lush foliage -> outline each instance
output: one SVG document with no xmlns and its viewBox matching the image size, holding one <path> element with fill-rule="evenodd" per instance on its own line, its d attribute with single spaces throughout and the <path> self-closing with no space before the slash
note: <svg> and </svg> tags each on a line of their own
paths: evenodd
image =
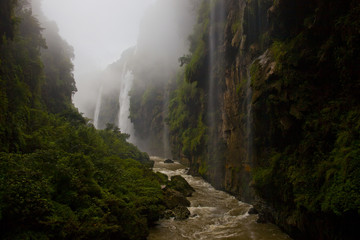
<svg viewBox="0 0 360 240">
<path fill-rule="evenodd" d="M 41 58 L 44 64 L 45 82 L 42 88 L 42 98 L 47 107 L 48 111 L 55 113 L 64 111 L 70 107 L 71 97 L 76 90 L 75 83 L 72 72 L 73 70 L 73 66 L 71 59 L 74 57 L 73 48 L 66 43 L 58 34 L 57 27 L 54 22 L 47 22 L 42 24 L 45 28 L 43 32 L 47 42 L 47 49 L 42 49 L 41 54 Z"/>
<path fill-rule="evenodd" d="M 16 22 L 16 19 L 14 15 L 14 9 L 17 1 L 15 0 L 4 0 L 0 2 L 0 34 L 1 38 L 5 37 L 6 38 L 13 38 L 14 34 L 14 26 Z M 0 44 L 1 46 L 1 41 Z"/>
<path fill-rule="evenodd" d="M 178 88 L 172 93 L 169 108 L 168 122 L 170 127 L 170 131 L 172 147 L 174 154 L 178 156 L 181 152 L 188 158 L 201 155 L 206 142 L 206 127 L 203 122 L 203 117 L 202 113 L 203 95 L 202 91 L 197 86 L 197 82 L 190 83 L 184 80 L 182 73 L 178 80 Z"/>
<path fill-rule="evenodd" d="M 347 218 L 346 222 L 358 222 L 360 211 L 360 180 L 359 150 L 360 137 L 359 133 L 360 115 L 359 107 L 360 74 L 357 66 L 360 62 L 360 47 L 354 43 L 360 39 L 359 31 L 360 27 L 359 16 L 360 4 L 355 1 L 335 1 L 331 3 L 320 1 L 318 10 L 309 13 L 307 9 L 303 9 L 303 16 L 297 14 L 296 18 L 303 18 L 303 26 L 290 26 L 279 29 L 274 28 L 276 38 L 266 58 L 272 58 L 276 63 L 273 75 L 265 79 L 263 66 L 257 60 L 252 69 L 252 81 L 255 92 L 255 121 L 263 126 L 256 126 L 257 146 L 260 166 L 255 176 L 256 187 L 259 194 L 279 210 L 294 217 L 299 224 L 305 224 L 302 215 L 327 216 L 326 222 L 332 217 L 339 223 L 340 219 Z M 308 231 L 317 231 L 319 235 L 328 238 L 334 238 L 351 234 L 340 231 L 342 223 L 330 230 L 314 230 L 320 226 L 308 225 Z M 276 12 L 286 11 L 280 3 Z"/>
<path fill-rule="evenodd" d="M 3 38 L 0 47 L 0 201 L 0 239 L 145 239 L 147 235 L 148 225 L 158 219 L 163 208 L 162 203 L 163 194 L 160 187 L 158 176 L 150 171 L 151 163 L 147 154 L 141 152 L 133 145 L 127 142 L 128 135 L 122 133 L 116 128 L 110 125 L 104 130 L 97 130 L 83 118 L 71 104 L 71 97 L 75 89 L 71 63 L 72 49 L 54 32 L 48 32 L 46 40 L 48 49 L 44 50 L 46 46 L 40 25 L 25 3 L 21 2 L 16 11 L 20 20 L 19 24 L 13 30 L 15 39 Z"/>
<path fill-rule="evenodd" d="M 209 21 L 211 5 L 209 1 L 202 1 L 198 11 L 198 17 L 197 22 L 194 27 L 193 33 L 189 36 L 190 46 L 190 54 L 178 59 L 182 64 L 186 64 L 178 73 L 177 80 L 172 82 L 169 106 L 169 111 L 167 120 L 170 130 L 170 139 L 173 156 L 180 158 L 184 157 L 190 160 L 191 170 L 195 173 L 199 173 L 206 177 L 206 171 L 201 171 L 201 166 L 206 165 L 204 155 L 206 151 L 207 142 L 208 128 L 205 123 L 205 110 L 206 106 L 205 95 L 207 85 L 208 63 L 207 65 L 208 51 L 207 47 L 209 26 Z"/>
<path fill-rule="evenodd" d="M 253 131 L 254 142 L 253 165 L 257 169 L 249 168 L 254 177 L 254 185 L 258 195 L 270 205 L 269 215 L 273 215 L 273 220 L 289 232 L 307 239 L 353 239 L 360 220 L 360 174 L 359 170 L 360 80 L 360 44 L 360 10 L 359 1 L 349 0 L 345 1 L 281 0 L 277 1 L 265 0 L 241 1 L 243 5 L 239 7 L 239 1 L 227 1 L 227 21 L 225 29 L 225 42 L 220 43 L 225 49 L 225 62 L 224 85 L 221 93 L 224 100 L 222 122 L 230 125 L 226 148 L 232 155 L 219 164 L 229 169 L 227 165 L 239 166 L 242 160 L 239 155 L 248 154 L 249 149 L 243 149 L 242 142 L 246 139 L 242 117 L 248 114 L 244 110 L 245 99 L 248 94 L 245 88 L 247 78 L 251 76 Z M 181 64 L 186 64 L 183 76 L 179 78 L 170 97 L 169 115 L 168 120 L 170 126 L 173 149 L 176 155 L 190 158 L 192 172 L 199 172 L 204 176 L 220 170 L 204 160 L 202 153 L 207 152 L 204 146 L 214 139 L 207 139 L 206 127 L 204 123 L 208 90 L 206 86 L 209 72 L 209 49 L 208 44 L 209 32 L 209 1 L 203 1 L 199 11 L 198 23 L 190 40 L 191 45 L 190 54 L 180 58 Z M 237 194 L 240 185 L 250 185 L 243 172 L 235 171 L 222 178 L 229 190 Z M 231 95 L 234 91 L 239 99 L 234 99 Z"/>
</svg>

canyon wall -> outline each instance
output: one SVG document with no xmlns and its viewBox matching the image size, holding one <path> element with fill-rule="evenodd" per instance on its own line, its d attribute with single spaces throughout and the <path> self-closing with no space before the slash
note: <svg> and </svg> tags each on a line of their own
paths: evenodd
<svg viewBox="0 0 360 240">
<path fill-rule="evenodd" d="M 249 0 L 245 1 L 226 0 L 222 1 L 204 1 L 199 9 L 198 21 L 190 38 L 190 55 L 183 56 L 184 65 L 170 95 L 168 122 L 173 156 L 189 164 L 191 173 L 200 175 L 217 187 L 227 191 L 244 201 L 254 203 L 260 212 L 260 221 L 273 221 L 296 239 L 355 239 L 359 234 L 355 224 L 359 224 L 359 176 L 359 124 L 360 120 L 359 103 L 359 40 L 359 3 L 355 1 L 287 1 Z"/>
</svg>

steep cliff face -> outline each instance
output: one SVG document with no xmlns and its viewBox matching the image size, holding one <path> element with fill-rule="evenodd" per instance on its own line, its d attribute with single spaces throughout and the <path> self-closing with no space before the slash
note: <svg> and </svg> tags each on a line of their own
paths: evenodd
<svg viewBox="0 0 360 240">
<path fill-rule="evenodd" d="M 130 90 L 130 87 L 126 87 L 129 83 L 131 87 L 131 79 L 127 79 L 127 74 L 132 70 L 133 62 L 134 48 L 130 48 L 123 52 L 121 58 L 115 62 L 111 64 L 103 71 L 95 76 L 99 82 L 99 86 L 97 99 L 98 101 L 96 106 L 94 106 L 94 110 L 93 116 L 95 127 L 102 129 L 106 128 L 107 124 L 111 124 L 118 127 L 123 133 L 132 134 L 132 131 L 129 131 L 129 127 L 125 126 L 120 126 L 120 114 L 124 107 L 128 110 L 129 106 L 121 106 L 122 103 L 121 98 L 128 95 L 128 91 Z M 128 114 L 124 117 L 128 119 Z"/>
<path fill-rule="evenodd" d="M 170 125 L 172 144 L 175 148 L 175 156 L 189 160 L 192 174 L 199 174 L 216 186 L 226 190 L 246 201 L 252 201 L 254 196 L 249 186 L 251 179 L 251 171 L 254 166 L 251 98 L 250 75 L 249 67 L 256 57 L 260 56 L 269 44 L 267 12 L 273 1 L 204 1 L 200 8 L 197 26 L 195 28 L 195 32 L 190 38 L 192 45 L 190 49 L 192 53 L 187 62 L 182 78 L 172 96 L 173 105 L 170 105 Z M 185 100 L 182 95 L 192 96 Z M 176 111 L 182 109 L 181 113 Z"/>
<path fill-rule="evenodd" d="M 312 239 L 355 239 L 360 235 L 356 227 L 359 222 L 359 145 L 358 125 L 359 121 L 359 67 L 359 47 L 354 41 L 359 41 L 359 3 L 355 1 L 320 1 L 294 2 L 294 6 L 288 5 L 286 1 L 279 1 L 269 9 L 272 43 L 267 51 L 258 58 L 251 67 L 253 98 L 255 149 L 257 170 L 254 175 L 256 189 L 259 196 L 265 199 L 272 208 L 273 220 L 297 238 Z M 280 19 L 290 19 L 290 24 L 279 25 Z"/>
<path fill-rule="evenodd" d="M 359 46 L 360 10 L 358 1 L 280 1 L 254 0 L 242 1 L 228 0 L 224 1 L 204 1 L 199 10 L 198 23 L 191 38 L 191 55 L 183 58 L 187 64 L 171 96 L 169 122 L 173 153 L 180 158 L 189 161 L 191 174 L 199 174 L 216 186 L 224 189 L 245 201 L 256 203 L 262 219 L 275 222 L 297 239 L 355 239 L 359 234 L 355 227 L 359 222 L 360 197 L 359 148 L 359 125 L 360 119 L 359 104 Z M 215 78 L 216 91 L 212 88 L 211 78 Z M 224 17 L 218 12 L 224 7 Z M 212 47 L 214 40 L 217 45 Z"/>
<path fill-rule="evenodd" d="M 252 92 L 250 66 L 254 60 L 264 51 L 269 44 L 269 25 L 267 16 L 267 12 L 273 1 L 228 1 L 227 5 L 228 13 L 227 22 L 225 30 L 224 46 L 226 57 L 225 74 L 224 78 L 225 86 L 223 93 L 222 128 L 223 137 L 226 142 L 225 161 L 225 171 L 224 186 L 226 190 L 235 194 L 241 199 L 245 201 L 251 201 L 255 198 L 250 186 L 252 177 L 251 173 L 256 164 L 256 155 L 254 155 L 254 140 L 253 125 Z"/>
<path fill-rule="evenodd" d="M 163 0 L 158 0 L 147 12 L 142 21 L 135 53 L 134 56 L 134 65 L 132 69 L 134 76 L 134 84 L 130 93 L 130 119 L 134 123 L 136 143 L 141 149 L 152 155 L 167 157 L 171 157 L 170 150 L 168 146 L 169 136 L 165 121 L 167 113 L 169 88 L 168 83 L 174 79 L 179 65 L 178 58 L 188 51 L 187 37 L 190 33 L 193 25 L 196 7 L 198 0 L 175 0 L 171 1 Z"/>
</svg>

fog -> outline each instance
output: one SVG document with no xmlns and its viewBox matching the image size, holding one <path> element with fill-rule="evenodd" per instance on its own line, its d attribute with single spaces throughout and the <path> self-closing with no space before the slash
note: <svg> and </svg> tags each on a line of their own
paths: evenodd
<svg viewBox="0 0 360 240">
<path fill-rule="evenodd" d="M 147 9 L 141 21 L 139 33 L 135 47 L 131 48 L 124 52 L 119 60 L 108 66 L 106 70 L 97 75 L 93 85 L 97 91 L 96 104 L 86 101 L 87 112 L 94 120 L 94 125 L 98 128 L 105 128 L 108 122 L 119 127 L 121 131 L 131 135 L 130 141 L 134 143 L 143 150 L 158 155 L 169 156 L 168 139 L 168 130 L 165 122 L 167 109 L 169 91 L 168 86 L 174 79 L 179 69 L 179 58 L 188 53 L 189 45 L 188 37 L 193 30 L 198 0 L 158 0 Z"/>
<path fill-rule="evenodd" d="M 74 48 L 75 57 L 74 62 L 74 75 L 78 91 L 73 98 L 74 104 L 85 117 L 90 118 L 96 128 L 105 128 L 107 123 L 119 127 L 121 131 L 131 135 L 130 141 L 136 144 L 143 150 L 168 157 L 168 131 L 166 122 L 169 93 L 169 83 L 173 82 L 180 68 L 178 59 L 184 55 L 188 54 L 189 44 L 188 37 L 192 33 L 199 0 L 106 0 L 102 1 L 92 0 L 32 0 L 35 2 L 42 1 L 42 10 L 48 19 L 53 20 L 57 23 L 60 35 Z M 51 26 L 44 23 L 44 27 Z"/>
<path fill-rule="evenodd" d="M 119 58 L 124 50 L 136 44 L 141 20 L 147 8 L 153 4 L 156 0 L 84 0 L 42 0 L 42 9 L 47 18 L 56 22 L 58 26 L 60 35 L 74 48 L 75 55 L 74 62 L 74 73 L 78 91 L 73 98 L 75 105 L 79 108 L 80 112 L 84 112 L 87 117 L 90 117 L 89 108 L 87 102 L 91 105 L 96 97 L 96 79 L 94 75 Z"/>
</svg>

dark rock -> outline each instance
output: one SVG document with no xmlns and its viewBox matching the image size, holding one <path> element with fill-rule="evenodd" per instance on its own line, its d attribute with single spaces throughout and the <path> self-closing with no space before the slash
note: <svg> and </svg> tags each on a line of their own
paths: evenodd
<svg viewBox="0 0 360 240">
<path fill-rule="evenodd" d="M 156 172 L 156 175 L 155 175 L 160 184 L 164 184 L 163 185 L 167 184 L 168 180 L 168 176 L 167 175 L 160 172 Z"/>
<path fill-rule="evenodd" d="M 249 209 L 248 214 L 258 214 L 258 211 L 253 207 Z"/>
<path fill-rule="evenodd" d="M 172 210 L 168 209 L 164 211 L 162 218 L 169 219 L 176 216 L 175 215 L 175 214 Z"/>
<path fill-rule="evenodd" d="M 178 191 L 169 188 L 165 188 L 164 190 L 163 188 L 164 194 L 164 201 L 166 208 L 171 209 L 175 209 L 176 207 L 183 206 L 190 206 L 190 203 L 183 194 Z"/>
<path fill-rule="evenodd" d="M 276 214 L 275 210 L 262 199 L 259 198 L 258 197 L 254 203 L 254 207 L 258 212 L 258 218 L 257 223 L 269 223 L 267 222 L 275 223 L 275 219 L 274 217 Z"/>
<path fill-rule="evenodd" d="M 174 161 L 170 159 L 167 159 L 163 162 L 166 163 L 174 163 Z"/>
<path fill-rule="evenodd" d="M 165 210 L 162 216 L 162 218 L 168 219 L 173 218 L 176 220 L 184 220 L 190 217 L 190 211 L 184 206 L 179 206 L 174 209 L 170 210 L 170 209 Z"/>
<path fill-rule="evenodd" d="M 265 218 L 265 216 L 261 214 L 260 213 L 256 222 L 259 223 L 263 224 L 268 222 Z"/>
<path fill-rule="evenodd" d="M 183 220 L 187 219 L 190 215 L 190 212 L 186 207 L 182 206 L 178 206 L 180 207 L 176 207 L 173 211 L 175 215 L 175 220 Z"/>
<path fill-rule="evenodd" d="M 187 197 L 191 196 L 194 191 L 195 193 L 195 191 L 182 176 L 178 175 L 171 177 L 171 181 L 168 183 L 167 187 L 175 190 L 182 193 L 183 194 Z"/>
</svg>

